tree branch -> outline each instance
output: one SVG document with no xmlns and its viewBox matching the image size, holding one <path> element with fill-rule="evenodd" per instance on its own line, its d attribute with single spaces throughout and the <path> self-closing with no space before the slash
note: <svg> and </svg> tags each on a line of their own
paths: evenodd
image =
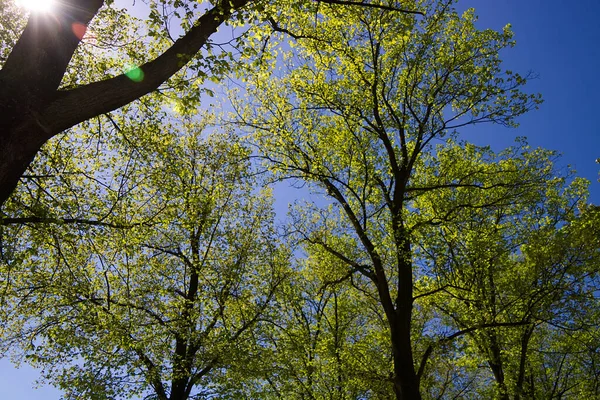
<svg viewBox="0 0 600 400">
<path fill-rule="evenodd" d="M 312 38 L 312 37 L 301 35 L 295 34 L 287 29 L 282 27 L 271 17 L 269 17 L 268 20 L 269 24 L 270 24 L 273 31 L 286 34 L 296 40 L 304 38 Z"/>
<path fill-rule="evenodd" d="M 78 218 L 61 218 L 37 217 L 31 216 L 33 217 L 5 218 L 0 219 L 0 225 L 6 226 L 11 225 L 31 223 L 50 224 L 77 224 L 107 227 L 119 229 L 127 229 L 138 226 L 151 226 L 147 223 L 121 224 L 105 222 L 98 220 L 90 220 Z"/>
<path fill-rule="evenodd" d="M 431 344 L 428 346 L 425 352 L 422 357 L 417 374 L 418 379 L 420 379 L 424 372 L 427 361 L 432 352 L 434 347 L 437 347 L 443 344 L 451 341 L 456 338 L 461 336 L 472 332 L 479 329 L 491 328 L 496 327 L 513 327 L 524 326 L 532 323 L 529 321 L 519 321 L 517 322 L 500 322 L 486 323 L 463 329 L 452 334 L 437 341 L 437 343 Z"/>
<path fill-rule="evenodd" d="M 160 378 L 160 371 L 147 355 L 142 351 L 136 348 L 137 349 L 133 349 L 147 369 L 148 373 L 147 378 L 154 389 L 156 393 L 159 400 L 166 400 L 168 399 L 165 388 Z"/>
<path fill-rule="evenodd" d="M 319 2 L 329 4 L 333 4 L 349 6 L 359 6 L 372 8 L 381 9 L 389 11 L 394 11 L 408 14 L 425 15 L 424 13 L 420 11 L 403 9 L 398 8 L 391 6 L 361 2 L 357 1 L 339 0 L 318 0 Z"/>
<path fill-rule="evenodd" d="M 67 91 L 59 91 L 55 100 L 43 111 L 41 119 L 46 123 L 50 133 L 47 139 L 58 133 L 92 117 L 110 112 L 131 102 L 151 92 L 177 72 L 192 59 L 205 44 L 210 36 L 217 31 L 218 27 L 231 16 L 234 11 L 245 6 L 251 0 L 224 0 L 218 5 L 207 11 L 188 32 L 157 58 L 139 67 L 143 74 L 143 78 L 139 83 L 130 79 L 124 74 L 102 81 L 96 82 Z"/>
</svg>

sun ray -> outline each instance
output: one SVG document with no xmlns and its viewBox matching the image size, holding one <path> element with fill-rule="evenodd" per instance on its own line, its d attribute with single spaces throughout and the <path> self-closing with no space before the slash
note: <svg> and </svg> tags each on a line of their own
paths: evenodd
<svg viewBox="0 0 600 400">
<path fill-rule="evenodd" d="M 55 0 L 16 0 L 16 4 L 20 7 L 28 10 L 34 12 L 49 12 L 54 8 L 55 4 Z"/>
</svg>

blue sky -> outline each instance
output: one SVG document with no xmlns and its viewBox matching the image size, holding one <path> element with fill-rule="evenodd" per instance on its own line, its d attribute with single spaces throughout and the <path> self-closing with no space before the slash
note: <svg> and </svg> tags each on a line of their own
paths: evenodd
<svg viewBox="0 0 600 400">
<path fill-rule="evenodd" d="M 533 111 L 519 119 L 520 125 L 519 129 L 507 129 L 496 126 L 485 126 L 468 137 L 480 144 L 488 144 L 497 149 L 510 145 L 516 136 L 526 136 L 533 147 L 542 147 L 559 151 L 563 155 L 561 163 L 568 164 L 577 169 L 578 175 L 591 180 L 591 201 L 600 204 L 600 185 L 597 180 L 600 167 L 594 160 L 600 157 L 600 128 L 596 117 L 600 115 L 600 81 L 597 75 L 600 67 L 600 26 L 596 19 L 600 12 L 600 2 L 593 0 L 562 1 L 558 0 L 464 0 L 459 2 L 460 7 L 475 7 L 479 16 L 479 26 L 499 29 L 507 23 L 511 23 L 518 45 L 502 54 L 506 68 L 522 73 L 532 71 L 539 77 L 528 84 L 528 90 L 541 93 L 544 101 L 539 110 Z"/>
<path fill-rule="evenodd" d="M 600 157 L 600 132 L 598 119 L 600 119 L 600 53 L 600 25 L 597 21 L 600 10 L 600 0 L 578 0 L 569 2 L 562 0 L 463 0 L 458 3 L 459 8 L 475 7 L 479 16 L 479 27 L 499 29 L 511 22 L 518 46 L 503 53 L 506 68 L 522 73 L 533 71 L 539 77 L 528 85 L 529 91 L 542 93 L 544 101 L 539 110 L 531 112 L 520 119 L 520 128 L 513 129 L 491 126 L 480 126 L 469 133 L 469 139 L 481 145 L 491 145 L 496 151 L 512 144 L 516 136 L 526 136 L 532 146 L 552 149 L 563 153 L 562 164 L 574 166 L 579 175 L 591 181 L 591 202 L 600 203 L 600 185 L 597 180 L 600 167 L 594 160 Z M 17 370 L 6 360 L 0 360 L 0 398 L 9 399 L 48 400 L 60 398 L 59 392 L 51 388 L 32 389 L 33 382 L 38 376 L 35 370 L 25 366 Z"/>
</svg>

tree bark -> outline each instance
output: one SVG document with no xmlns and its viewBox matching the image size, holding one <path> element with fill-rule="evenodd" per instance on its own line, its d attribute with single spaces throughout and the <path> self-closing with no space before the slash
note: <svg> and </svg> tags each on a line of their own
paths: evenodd
<svg viewBox="0 0 600 400">
<path fill-rule="evenodd" d="M 405 257 L 411 249 L 408 240 L 403 237 L 402 246 L 398 253 L 398 293 L 395 304 L 391 297 L 389 287 L 383 266 L 379 257 L 373 250 L 372 254 L 375 273 L 375 283 L 377 287 L 380 300 L 390 326 L 390 336 L 394 368 L 393 381 L 396 400 L 421 400 L 419 380 L 414 365 L 411 337 L 412 309 L 412 268 L 410 258 Z"/>
<path fill-rule="evenodd" d="M 45 142 L 59 133 L 83 121 L 119 108 L 151 92 L 183 67 L 204 45 L 208 39 L 234 11 L 248 4 L 252 0 L 224 0 L 201 16 L 193 27 L 160 56 L 140 67 L 144 74 L 142 82 L 134 82 L 123 74 L 106 80 L 92 83 L 70 90 L 59 90 L 58 88 L 75 50 L 81 41 L 72 26 L 87 26 L 103 4 L 104 0 L 64 0 L 52 14 L 32 14 L 21 36 L 0 72 L 0 208 L 12 193 L 20 178 Z"/>
<path fill-rule="evenodd" d="M 392 346 L 394 366 L 394 392 L 397 400 L 420 400 L 421 398 L 418 378 L 414 366 L 410 334 L 410 316 L 406 317 L 404 310 L 398 310 L 394 325 L 391 329 Z M 405 326 L 408 320 L 409 325 Z"/>
<path fill-rule="evenodd" d="M 415 370 L 412 349 L 411 332 L 413 297 L 413 283 L 411 249 L 407 234 L 400 222 L 395 226 L 397 238 L 397 260 L 398 276 L 395 318 L 395 327 L 391 329 L 394 361 L 395 380 L 394 386 L 397 399 L 408 400 L 421 400 L 419 378 Z"/>
<path fill-rule="evenodd" d="M 490 341 L 490 359 L 487 361 L 493 374 L 499 389 L 499 395 L 501 400 L 509 400 L 508 391 L 506 385 L 503 365 L 500 347 L 495 332 L 491 332 L 489 337 Z"/>
</svg>

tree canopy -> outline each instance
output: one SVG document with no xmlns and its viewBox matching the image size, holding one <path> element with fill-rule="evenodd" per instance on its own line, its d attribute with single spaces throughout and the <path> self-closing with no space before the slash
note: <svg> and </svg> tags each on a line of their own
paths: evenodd
<svg viewBox="0 0 600 400">
<path fill-rule="evenodd" d="M 598 298 L 600 221 L 597 207 L 587 203 L 587 182 L 562 167 L 556 152 L 530 147 L 524 137 L 500 152 L 462 140 L 461 129 L 487 123 L 515 127 L 519 117 L 541 105 L 541 96 L 527 91 L 529 77 L 504 69 L 500 55 L 515 45 L 510 24 L 498 31 L 477 27 L 475 10 L 458 11 L 451 0 L 357 1 L 289 1 L 147 2 L 148 20 L 138 19 L 109 1 L 62 2 L 52 14 L 32 13 L 27 20 L 11 3 L 0 2 L 1 18 L 8 23 L 1 35 L 0 112 L 0 351 L 42 369 L 42 378 L 63 390 L 66 398 L 145 398 L 177 400 L 221 398 L 274 399 L 594 398 L 600 396 Z M 275 208 L 272 184 L 285 180 L 304 188 L 286 216 Z M 228 23 L 235 37 L 220 43 L 212 35 Z"/>
</svg>

